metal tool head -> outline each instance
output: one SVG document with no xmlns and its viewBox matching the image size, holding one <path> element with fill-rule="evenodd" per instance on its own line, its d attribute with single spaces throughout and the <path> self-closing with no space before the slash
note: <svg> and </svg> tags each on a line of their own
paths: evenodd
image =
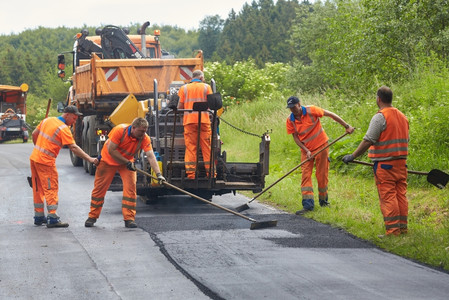
<svg viewBox="0 0 449 300">
<path fill-rule="evenodd" d="M 241 212 L 250 208 L 247 203 L 244 204 L 235 208 L 235 211 L 240 212 Z"/>
<path fill-rule="evenodd" d="M 258 221 L 251 223 L 250 230 L 259 229 L 273 227 L 277 226 L 277 220 L 273 220 L 269 221 L 262 221 L 260 222 Z"/>
<path fill-rule="evenodd" d="M 445 187 L 449 180 L 449 174 L 437 169 L 433 169 L 428 173 L 427 180 L 428 182 L 432 184 L 441 189 L 442 189 Z"/>
</svg>

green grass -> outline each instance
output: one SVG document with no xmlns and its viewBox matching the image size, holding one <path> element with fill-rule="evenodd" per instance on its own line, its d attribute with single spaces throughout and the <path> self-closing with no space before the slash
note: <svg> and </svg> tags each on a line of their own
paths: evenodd
<svg viewBox="0 0 449 300">
<path fill-rule="evenodd" d="M 363 137 L 371 117 L 376 111 L 372 100 L 360 100 L 358 105 L 344 105 L 345 100 L 333 99 L 317 96 L 305 96 L 301 98 L 304 104 L 314 104 L 334 112 L 359 129 L 352 135 L 345 137 L 330 148 L 331 166 L 329 174 L 329 192 L 330 208 L 322 208 L 316 205 L 315 211 L 306 214 L 307 217 L 332 226 L 344 229 L 353 235 L 372 242 L 387 251 L 437 267 L 449 270 L 449 195 L 447 188 L 440 190 L 426 182 L 425 176 L 410 175 L 408 191 L 409 209 L 409 234 L 399 237 L 380 239 L 376 236 L 385 232 L 382 215 L 380 210 L 376 187 L 369 167 L 357 165 L 346 165 L 341 163 L 341 156 L 352 152 Z M 266 178 L 266 187 L 300 163 L 299 149 L 295 144 L 291 136 L 286 134 L 285 123 L 290 111 L 285 108 L 285 99 L 273 99 L 269 101 L 256 101 L 230 107 L 222 116 L 225 120 L 242 129 L 259 135 L 271 128 L 270 163 L 270 173 Z M 258 161 L 258 146 L 260 139 L 237 131 L 222 122 L 220 126 L 221 137 L 224 143 L 222 148 L 227 151 L 229 161 L 254 162 Z M 297 170 L 261 196 L 259 200 L 291 213 L 302 208 L 301 201 L 300 184 L 301 172 Z M 331 141 L 343 134 L 345 129 L 329 118 L 323 118 L 323 125 Z M 423 168 L 417 170 L 426 170 L 431 168 L 412 152 L 409 158 L 409 164 Z M 439 162 L 432 153 L 419 153 L 427 156 L 432 164 Z M 335 102 L 339 102 L 342 109 L 337 111 Z M 442 165 L 434 167 L 447 172 Z M 445 156 L 444 150 L 440 150 L 438 155 Z M 316 182 L 313 178 L 316 192 Z M 317 204 L 317 194 L 314 199 Z"/>
</svg>

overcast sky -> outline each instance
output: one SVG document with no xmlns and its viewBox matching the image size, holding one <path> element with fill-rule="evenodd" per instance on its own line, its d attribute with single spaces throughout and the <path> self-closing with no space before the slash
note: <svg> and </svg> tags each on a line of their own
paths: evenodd
<svg viewBox="0 0 449 300">
<path fill-rule="evenodd" d="M 55 0 L 3 0 L 0 9 L 0 35 L 17 34 L 27 29 L 34 29 L 40 26 L 50 28 L 55 28 L 64 26 L 70 28 L 75 27 L 111 25 L 125 26 L 135 23 L 142 24 L 149 20 L 150 24 L 178 26 L 185 29 L 198 29 L 199 23 L 204 17 L 218 14 L 225 20 L 232 8 L 238 14 L 246 1 L 250 4 L 252 0 L 142 0 L 77 0 L 73 1 Z"/>
</svg>

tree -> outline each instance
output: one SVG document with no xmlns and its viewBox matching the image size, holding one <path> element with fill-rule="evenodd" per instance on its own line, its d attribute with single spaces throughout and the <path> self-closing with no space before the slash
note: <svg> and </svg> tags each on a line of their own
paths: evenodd
<svg viewBox="0 0 449 300">
<path fill-rule="evenodd" d="M 208 16 L 203 19 L 200 23 L 198 42 L 200 49 L 202 49 L 204 53 L 204 57 L 207 59 L 210 59 L 216 50 L 217 44 L 219 40 L 220 35 L 224 25 L 224 21 L 218 14 L 213 16 Z"/>
</svg>

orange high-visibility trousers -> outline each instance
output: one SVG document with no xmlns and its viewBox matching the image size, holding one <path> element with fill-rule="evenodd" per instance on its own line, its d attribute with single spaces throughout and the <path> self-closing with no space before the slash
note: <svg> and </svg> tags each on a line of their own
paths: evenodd
<svg viewBox="0 0 449 300">
<path fill-rule="evenodd" d="M 328 200 L 328 176 L 329 162 L 328 157 L 329 149 L 327 148 L 320 153 L 312 159 L 306 162 L 301 166 L 302 174 L 301 188 L 302 198 L 302 202 L 304 209 L 310 210 L 314 210 L 314 196 L 312 179 L 312 175 L 314 164 L 315 166 L 315 175 L 317 180 L 319 193 L 319 198 L 320 202 Z M 307 158 L 305 151 L 301 151 L 301 161 L 305 161 Z"/>
<path fill-rule="evenodd" d="M 98 219 L 100 215 L 104 202 L 104 198 L 109 187 L 117 171 L 118 171 L 123 183 L 122 212 L 124 220 L 135 220 L 136 208 L 136 201 L 137 197 L 136 190 L 136 184 L 137 176 L 136 172 L 128 170 L 125 165 L 116 166 L 112 166 L 101 160 L 97 168 L 95 176 L 94 187 L 91 194 L 91 205 L 89 214 L 89 218 Z"/>
<path fill-rule="evenodd" d="M 375 180 L 378 191 L 380 203 L 380 208 L 383 215 L 387 235 L 398 235 L 401 233 L 407 233 L 408 215 L 408 201 L 406 197 L 407 185 L 407 174 L 406 159 L 399 159 L 382 162 L 376 162 L 373 167 L 374 171 Z"/>
<path fill-rule="evenodd" d="M 197 144 L 198 134 L 198 124 L 184 124 L 184 136 L 186 149 L 185 152 L 185 168 L 187 177 L 191 179 L 195 179 L 196 163 Z M 200 142 L 200 146 L 202 155 L 204 160 L 204 164 L 206 171 L 207 176 L 209 176 L 210 163 L 211 141 L 211 128 L 210 124 L 201 123 Z"/>
<path fill-rule="evenodd" d="M 44 198 L 47 206 L 48 216 L 52 218 L 56 218 L 58 217 L 56 212 L 58 207 L 58 173 L 55 165 L 49 166 L 43 164 L 37 163 L 30 159 L 30 164 L 31 172 L 33 193 L 34 211 L 36 217 L 42 217 L 45 215 L 44 210 Z"/>
</svg>

